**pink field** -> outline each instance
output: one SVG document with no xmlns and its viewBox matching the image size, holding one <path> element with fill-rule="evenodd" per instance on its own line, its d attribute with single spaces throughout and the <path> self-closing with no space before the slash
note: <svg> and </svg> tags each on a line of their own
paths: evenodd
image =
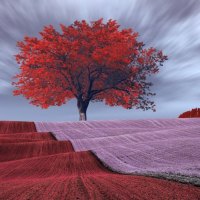
<svg viewBox="0 0 200 200">
<path fill-rule="evenodd" d="M 51 123 L 39 122 L 35 123 L 38 131 L 51 131 L 58 140 L 70 140 L 72 143 L 76 151 L 92 150 L 101 161 L 107 166 L 113 170 L 122 173 L 132 173 L 159 176 L 184 182 L 190 182 L 199 185 L 200 183 L 200 154 L 198 150 L 200 146 L 200 119 L 160 119 L 156 120 L 142 120 L 104 121 L 70 122 Z"/>
</svg>

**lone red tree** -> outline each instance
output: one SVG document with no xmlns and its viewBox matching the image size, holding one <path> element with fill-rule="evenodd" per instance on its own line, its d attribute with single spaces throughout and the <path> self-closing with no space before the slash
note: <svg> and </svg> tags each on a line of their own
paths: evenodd
<svg viewBox="0 0 200 200">
<path fill-rule="evenodd" d="M 143 43 L 137 41 L 138 33 L 134 32 L 130 29 L 119 30 L 120 25 L 114 20 L 110 20 L 106 23 L 103 23 L 103 19 L 88 23 L 84 20 L 75 22 L 69 26 L 60 25 L 62 33 L 58 32 L 52 25 L 44 27 L 43 31 L 40 32 L 41 38 L 31 37 L 24 37 L 24 41 L 19 41 L 17 45 L 21 51 L 16 56 L 17 61 L 20 66 L 20 73 L 13 78 L 19 79 L 12 84 L 17 87 L 13 92 L 14 95 L 22 95 L 29 99 L 31 104 L 45 108 L 57 105 L 59 106 L 76 97 L 80 120 L 86 120 L 86 112 L 90 102 L 103 101 L 108 105 L 113 106 L 122 106 L 127 109 L 136 108 L 140 108 L 144 110 L 151 109 L 155 111 L 155 103 L 147 97 L 155 94 L 150 92 L 151 83 L 146 80 L 147 76 L 158 72 L 159 68 L 167 58 L 162 52 L 152 48 L 145 49 Z"/>
</svg>

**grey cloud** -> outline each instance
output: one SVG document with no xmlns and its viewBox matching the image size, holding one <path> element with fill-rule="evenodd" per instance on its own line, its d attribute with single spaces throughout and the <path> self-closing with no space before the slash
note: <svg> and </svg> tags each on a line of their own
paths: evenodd
<svg viewBox="0 0 200 200">
<path fill-rule="evenodd" d="M 166 1 L 160 0 L 109 0 L 56 0 L 0 0 L 0 110 L 0 119 L 20 119 L 35 120 L 78 120 L 75 101 L 60 107 L 55 107 L 45 110 L 29 105 L 27 100 L 22 97 L 13 97 L 12 94 L 13 87 L 11 85 L 12 78 L 18 71 L 18 65 L 16 64 L 14 56 L 17 52 L 16 42 L 23 39 L 24 35 L 33 36 L 39 36 L 39 33 L 45 25 L 53 24 L 59 30 L 59 23 L 69 25 L 75 20 L 85 19 L 91 21 L 103 17 L 105 21 L 111 18 L 117 20 L 122 28 L 132 28 L 139 33 L 139 40 L 144 41 L 147 47 L 153 46 L 164 51 L 169 57 L 169 59 L 160 70 L 160 73 L 149 78 L 153 83 L 152 91 L 157 94 L 154 98 L 157 105 L 157 113 L 150 111 L 145 112 L 137 110 L 125 110 L 119 107 L 109 107 L 99 103 L 95 104 L 91 104 L 88 111 L 89 119 L 116 119 L 122 117 L 125 119 L 130 118 L 160 118 L 177 117 L 177 115 L 186 110 L 198 106 L 200 95 L 199 87 L 200 83 L 200 55 L 200 0 L 170 0 Z M 11 111 L 11 107 L 24 114 L 20 116 Z M 52 113 L 55 113 L 55 117 L 52 117 Z"/>
</svg>

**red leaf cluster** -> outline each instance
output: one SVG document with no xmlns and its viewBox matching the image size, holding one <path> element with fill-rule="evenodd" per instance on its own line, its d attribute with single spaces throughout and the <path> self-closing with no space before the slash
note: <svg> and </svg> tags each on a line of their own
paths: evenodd
<svg viewBox="0 0 200 200">
<path fill-rule="evenodd" d="M 146 96 L 155 95 L 148 90 L 152 83 L 146 82 L 147 76 L 159 72 L 159 66 L 168 58 L 161 52 L 152 47 L 145 49 L 143 43 L 137 41 L 138 34 L 131 29 L 124 29 L 120 30 L 119 26 L 115 20 L 110 20 L 104 24 L 102 18 L 89 24 L 85 20 L 79 21 L 75 21 L 71 26 L 60 25 L 62 31 L 58 32 L 52 25 L 46 26 L 40 34 L 41 38 L 30 37 L 26 36 L 23 41 L 17 42 L 20 52 L 16 55 L 16 59 L 20 66 L 20 73 L 14 77 L 18 80 L 12 84 L 16 86 L 13 95 L 22 95 L 28 99 L 30 99 L 30 103 L 43 108 L 47 108 L 54 105 L 60 105 L 65 103 L 70 99 L 75 98 L 81 102 L 85 102 L 94 101 L 102 101 L 111 106 L 117 105 L 126 108 L 131 108 L 133 107 L 145 109 L 154 108 L 154 102 L 150 101 Z"/>
</svg>

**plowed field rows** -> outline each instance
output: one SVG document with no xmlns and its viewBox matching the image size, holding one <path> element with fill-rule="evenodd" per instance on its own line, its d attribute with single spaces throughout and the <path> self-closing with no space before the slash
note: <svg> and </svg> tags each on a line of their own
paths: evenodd
<svg viewBox="0 0 200 200">
<path fill-rule="evenodd" d="M 171 181 L 160 179 L 142 176 L 125 175 L 116 173 L 111 171 L 103 165 L 99 159 L 90 151 L 83 151 L 75 152 L 69 141 L 56 141 L 50 133 L 38 133 L 33 131 L 34 124 L 25 127 L 22 122 L 18 122 L 19 127 L 14 131 L 13 127 L 10 123 L 3 126 L 7 133 L 1 132 L 0 137 L 0 200 L 9 200 L 14 199 L 19 200 L 23 199 L 32 200 L 57 199 L 62 200 L 67 199 L 71 200 L 76 199 L 84 200 L 93 199 L 118 200 L 141 199 L 165 199 L 196 200 L 200 199 L 200 188 L 189 184 L 183 184 Z M 4 122 L 0 122 L 0 130 L 1 126 Z"/>
</svg>

